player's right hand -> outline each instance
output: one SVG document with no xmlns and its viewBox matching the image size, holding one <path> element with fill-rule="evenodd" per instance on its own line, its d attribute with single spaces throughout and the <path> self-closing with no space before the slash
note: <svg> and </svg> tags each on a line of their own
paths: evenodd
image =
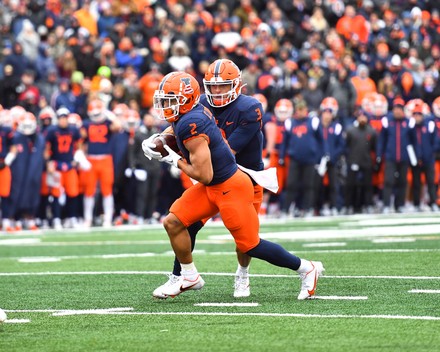
<svg viewBox="0 0 440 352">
<path fill-rule="evenodd" d="M 156 146 L 153 142 L 153 140 L 160 134 L 156 133 L 151 136 L 147 139 L 145 139 L 142 143 L 142 150 L 145 156 L 146 157 L 150 160 L 154 159 L 158 160 L 162 158 L 162 155 L 158 152 L 153 150 Z"/>
</svg>

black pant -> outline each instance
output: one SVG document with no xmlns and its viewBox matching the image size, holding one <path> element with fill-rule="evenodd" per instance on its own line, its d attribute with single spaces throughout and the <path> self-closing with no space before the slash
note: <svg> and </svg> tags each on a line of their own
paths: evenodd
<svg viewBox="0 0 440 352">
<path fill-rule="evenodd" d="M 152 214 L 156 209 L 158 201 L 158 195 L 161 177 L 161 170 L 155 170 L 147 172 L 147 179 L 143 181 L 136 180 L 135 210 L 135 215 L 143 217 L 147 219 L 152 218 Z"/>
<path fill-rule="evenodd" d="M 285 201 L 281 211 L 288 212 L 289 208 L 292 203 L 296 203 L 296 207 L 306 211 L 311 210 L 313 199 L 313 190 L 316 178 L 316 172 L 314 164 L 308 164 L 300 163 L 291 159 L 290 162 L 285 191 Z M 299 202 L 302 206 L 297 206 Z"/>
<path fill-rule="evenodd" d="M 415 206 L 420 206 L 421 184 L 421 178 L 422 172 L 425 176 L 426 184 L 428 190 L 429 200 L 429 206 L 436 202 L 436 195 L 434 181 L 434 162 L 429 164 L 424 164 L 415 166 L 411 168 L 413 179 L 413 183 L 412 187 L 413 193 L 413 202 Z"/>
<path fill-rule="evenodd" d="M 358 211 L 364 206 L 372 206 L 373 202 L 372 201 L 372 168 L 360 168 L 356 171 L 352 170 L 351 165 L 349 165 L 346 182 L 345 205 L 348 207 L 353 207 L 354 210 Z"/>
<path fill-rule="evenodd" d="M 395 200 L 394 205 L 396 209 L 403 206 L 405 202 L 406 189 L 407 183 L 407 179 L 408 163 L 404 161 L 399 162 L 389 161 L 387 160 L 385 163 L 384 177 L 385 177 L 384 183 L 383 198 L 384 206 L 389 208 L 391 201 L 391 196 L 395 188 Z"/>
</svg>

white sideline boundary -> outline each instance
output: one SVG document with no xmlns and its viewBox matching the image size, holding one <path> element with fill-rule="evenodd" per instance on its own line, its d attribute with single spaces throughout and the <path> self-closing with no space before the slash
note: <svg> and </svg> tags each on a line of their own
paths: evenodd
<svg viewBox="0 0 440 352">
<path fill-rule="evenodd" d="M 177 315 L 182 316 L 232 316 L 230 317 L 245 316 L 273 317 L 290 318 L 313 318 L 336 319 L 380 319 L 403 320 L 419 320 L 440 321 L 440 316 L 415 316 L 393 315 L 375 315 L 335 314 L 314 314 L 292 313 L 254 313 L 220 312 L 134 312 L 132 308 L 108 308 L 106 309 L 72 310 L 4 310 L 11 313 L 17 312 L 20 313 L 24 312 L 35 313 L 52 313 L 52 316 L 63 317 L 61 316 L 84 315 L 116 315 L 165 316 Z M 5 321 L 8 323 L 21 323 L 30 322 L 30 319 L 10 319 Z"/>
</svg>

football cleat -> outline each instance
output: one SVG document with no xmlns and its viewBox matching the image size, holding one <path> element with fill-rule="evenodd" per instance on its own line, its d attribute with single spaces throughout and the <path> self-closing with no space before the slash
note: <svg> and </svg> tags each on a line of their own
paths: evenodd
<svg viewBox="0 0 440 352">
<path fill-rule="evenodd" d="M 165 299 L 169 297 L 168 296 L 163 294 L 162 292 L 169 286 L 171 286 L 177 283 L 181 278 L 181 276 L 179 276 L 172 274 L 170 274 L 169 273 L 167 282 L 157 288 L 153 291 L 153 297 L 161 299 Z"/>
<path fill-rule="evenodd" d="M 325 270 L 321 262 L 318 261 L 314 262 L 311 261 L 312 269 L 307 272 L 300 274 L 300 278 L 302 282 L 301 285 L 301 290 L 297 298 L 298 300 L 313 299 L 315 295 L 316 286 L 319 277 Z"/>
<path fill-rule="evenodd" d="M 153 292 L 153 296 L 157 298 L 164 299 L 169 297 L 173 298 L 186 291 L 191 290 L 198 290 L 202 288 L 205 283 L 201 276 L 198 274 L 195 280 L 191 280 L 182 276 L 176 276 L 171 274 L 168 282 L 158 288 Z"/>
<path fill-rule="evenodd" d="M 236 275 L 235 278 L 234 288 L 234 292 L 233 296 L 236 298 L 249 297 L 250 295 L 250 287 L 249 278 L 246 274 L 246 276 L 240 275 Z"/>
</svg>

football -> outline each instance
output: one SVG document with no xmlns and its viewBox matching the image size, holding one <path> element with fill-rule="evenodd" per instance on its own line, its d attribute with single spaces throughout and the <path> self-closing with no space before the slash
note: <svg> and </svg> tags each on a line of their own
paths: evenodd
<svg viewBox="0 0 440 352">
<path fill-rule="evenodd" d="M 181 152 L 180 151 L 178 147 L 176 139 L 174 135 L 175 134 L 166 133 L 162 133 L 153 140 L 153 143 L 157 146 L 153 149 L 158 152 L 164 157 L 168 155 L 168 151 L 164 148 L 164 145 L 168 145 L 171 149 L 177 153 Z"/>
</svg>

